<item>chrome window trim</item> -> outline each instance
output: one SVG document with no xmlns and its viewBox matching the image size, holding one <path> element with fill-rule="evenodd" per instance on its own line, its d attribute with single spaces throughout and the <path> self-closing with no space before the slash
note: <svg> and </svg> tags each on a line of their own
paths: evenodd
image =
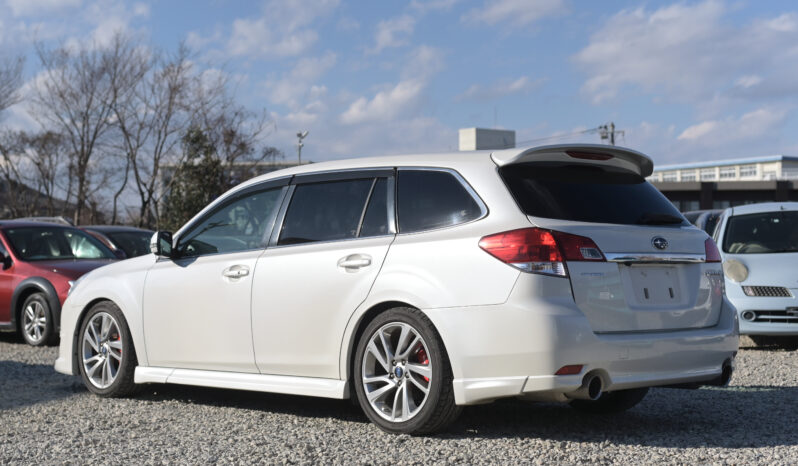
<svg viewBox="0 0 798 466">
<path fill-rule="evenodd" d="M 419 234 L 448 229 L 465 225 L 482 220 L 489 214 L 489 210 L 487 206 L 478 194 L 463 176 L 453 168 L 437 167 L 407 166 L 397 167 L 395 200 L 396 208 L 396 227 L 397 235 L 408 235 Z M 439 227 L 404 233 L 400 231 L 399 215 L 398 208 L 398 180 L 400 171 L 428 171 L 445 172 L 453 175 L 477 204 L 480 209 L 480 216 L 474 219 L 465 222 Z"/>
<path fill-rule="evenodd" d="M 637 254 L 623 253 L 604 253 L 605 257 L 608 262 L 626 263 L 668 263 L 672 264 L 683 263 L 706 263 L 706 258 L 705 254 L 694 254 L 686 253 L 682 254 L 676 253 L 641 253 Z"/>
</svg>

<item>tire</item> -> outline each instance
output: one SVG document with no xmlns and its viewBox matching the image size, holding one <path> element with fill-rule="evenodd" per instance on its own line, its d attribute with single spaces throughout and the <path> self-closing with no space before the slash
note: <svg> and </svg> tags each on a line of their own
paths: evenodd
<svg viewBox="0 0 798 466">
<path fill-rule="evenodd" d="M 620 390 L 612 392 L 605 392 L 596 400 L 573 400 L 569 403 L 571 407 L 586 412 L 602 414 L 619 413 L 630 409 L 640 403 L 649 391 L 648 387 L 634 389 Z"/>
<path fill-rule="evenodd" d="M 779 347 L 790 351 L 798 349 L 798 336 L 779 336 L 757 335 L 749 335 L 749 337 L 757 347 L 763 348 L 772 347 Z"/>
<path fill-rule="evenodd" d="M 358 342 L 353 370 L 354 383 L 359 403 L 368 418 L 381 429 L 390 433 L 418 435 L 434 433 L 443 429 L 453 422 L 462 409 L 455 405 L 451 367 L 442 340 L 429 319 L 419 310 L 403 307 L 390 309 L 376 317 L 365 329 Z M 405 331 L 405 341 L 400 341 Z"/>
<path fill-rule="evenodd" d="M 90 392 L 103 397 L 122 397 L 132 395 L 137 387 L 134 381 L 134 372 L 137 365 L 137 360 L 130 332 L 123 314 L 115 304 L 105 301 L 94 305 L 85 315 L 81 323 L 77 341 L 78 366 L 84 383 Z"/>
<path fill-rule="evenodd" d="M 54 343 L 57 337 L 54 327 L 50 306 L 44 293 L 37 292 L 30 295 L 24 302 L 21 309 L 19 319 L 21 332 L 25 342 L 32 346 L 42 346 Z"/>
</svg>

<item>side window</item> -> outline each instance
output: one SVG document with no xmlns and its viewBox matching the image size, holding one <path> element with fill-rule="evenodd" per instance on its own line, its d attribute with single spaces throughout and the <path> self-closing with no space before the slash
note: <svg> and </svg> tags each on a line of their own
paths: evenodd
<svg viewBox="0 0 798 466">
<path fill-rule="evenodd" d="M 286 213 L 278 243 L 278 245 L 283 245 L 356 238 L 366 202 L 373 183 L 373 178 L 302 184 L 297 185 Z"/>
<path fill-rule="evenodd" d="M 387 178 L 378 178 L 374 185 L 364 217 L 360 231 L 359 237 L 382 236 L 390 233 L 389 229 L 388 206 L 388 187 Z"/>
<path fill-rule="evenodd" d="M 467 222 L 479 218 L 482 213 L 481 208 L 458 179 L 449 172 L 429 170 L 400 170 L 398 176 L 398 207 L 399 233 L 408 233 L 439 228 Z"/>
<path fill-rule="evenodd" d="M 180 239 L 177 248 L 181 257 L 192 257 L 208 254 L 237 252 L 260 248 L 265 245 L 265 230 L 271 224 L 270 220 L 276 215 L 283 188 L 274 188 L 268 190 L 246 194 L 222 206 L 211 213 L 190 231 Z"/>
</svg>

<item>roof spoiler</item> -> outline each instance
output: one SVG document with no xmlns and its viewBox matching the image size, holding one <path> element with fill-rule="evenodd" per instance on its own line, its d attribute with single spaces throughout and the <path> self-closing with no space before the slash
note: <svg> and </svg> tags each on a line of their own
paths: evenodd
<svg viewBox="0 0 798 466">
<path fill-rule="evenodd" d="M 636 151 L 621 147 L 596 144 L 559 144 L 520 149 L 509 149 L 494 151 L 491 155 L 494 162 L 500 166 L 526 162 L 541 161 L 566 161 L 599 164 L 608 164 L 636 172 L 644 178 L 650 176 L 653 171 L 653 162 L 648 156 Z"/>
</svg>

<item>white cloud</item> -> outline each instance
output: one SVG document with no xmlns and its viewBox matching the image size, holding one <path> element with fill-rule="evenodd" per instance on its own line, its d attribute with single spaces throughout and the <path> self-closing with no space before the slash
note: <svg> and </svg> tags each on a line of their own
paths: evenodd
<svg viewBox="0 0 798 466">
<path fill-rule="evenodd" d="M 536 0 L 531 2 L 527 0 L 486 0 L 484 7 L 471 10 L 463 16 L 462 20 L 469 23 L 495 25 L 501 23 L 506 23 L 513 27 L 527 26 L 544 18 L 564 13 L 567 9 L 564 0 Z"/>
<path fill-rule="evenodd" d="M 314 86 L 315 82 L 336 63 L 336 57 L 334 53 L 329 52 L 321 57 L 300 59 L 294 68 L 279 80 L 266 81 L 265 84 L 270 102 L 287 106 L 293 109 L 299 108 L 304 98 L 309 98 L 313 101 L 320 95 L 319 90 L 326 89 L 322 86 Z"/>
<path fill-rule="evenodd" d="M 546 80 L 542 79 L 532 79 L 526 76 L 523 76 L 513 80 L 506 79 L 496 82 L 488 86 L 484 86 L 477 84 L 472 85 L 463 93 L 456 97 L 456 100 L 474 99 L 479 100 L 492 100 L 515 94 L 526 94 L 540 86 Z"/>
<path fill-rule="evenodd" d="M 380 21 L 376 27 L 375 40 L 375 46 L 369 52 L 374 53 L 378 53 L 387 48 L 399 47 L 405 45 L 409 42 L 409 37 L 413 32 L 416 20 L 407 14 L 399 17 L 388 20 Z"/>
<path fill-rule="evenodd" d="M 410 4 L 410 8 L 423 14 L 424 14 L 430 11 L 441 10 L 449 10 L 460 0 L 412 0 Z"/>
<path fill-rule="evenodd" d="M 588 76 L 581 89 L 595 104 L 616 98 L 628 90 L 641 90 L 645 92 L 663 92 L 671 99 L 693 104 L 714 106 L 714 112 L 719 113 L 729 98 L 747 98 L 739 89 L 756 87 L 759 93 L 770 91 L 778 95 L 794 94 L 798 89 L 798 81 L 792 79 L 798 71 L 797 51 L 798 31 L 796 16 L 791 13 L 768 20 L 759 20 L 738 27 L 729 18 L 730 8 L 721 0 L 707 0 L 696 4 L 678 3 L 651 11 L 643 8 L 622 11 L 612 16 L 592 36 L 588 45 L 574 56 L 574 60 Z"/>
<path fill-rule="evenodd" d="M 444 53 L 439 49 L 425 45 L 421 45 L 410 52 L 405 62 L 401 64 L 401 75 L 403 79 L 408 79 L 427 80 L 444 68 Z"/>
<path fill-rule="evenodd" d="M 777 131 L 786 119 L 788 112 L 782 108 L 761 108 L 737 117 L 729 117 L 723 120 L 711 120 L 702 122 L 687 128 L 676 138 L 681 141 L 688 141 L 706 146 L 721 146 L 740 141 L 761 139 Z"/>
<path fill-rule="evenodd" d="M 227 49 L 232 55 L 259 57 L 270 56 L 282 57 L 299 55 L 304 52 L 318 40 L 318 33 L 311 25 L 315 20 L 328 14 L 338 5 L 339 0 L 270 0 L 263 5 L 264 15 L 257 19 L 240 18 L 233 21 L 231 35 L 227 43 Z"/>
<path fill-rule="evenodd" d="M 347 110 L 340 117 L 340 121 L 345 124 L 356 124 L 371 121 L 386 121 L 392 119 L 416 103 L 424 88 L 424 84 L 418 80 L 412 79 L 400 82 L 390 89 L 379 92 L 370 100 L 365 97 L 361 97 L 351 104 Z"/>
<path fill-rule="evenodd" d="M 83 0 L 6 0 L 6 4 L 11 10 L 14 16 L 29 16 L 34 15 L 39 16 L 58 12 L 68 8 L 77 8 L 81 6 Z"/>
</svg>

